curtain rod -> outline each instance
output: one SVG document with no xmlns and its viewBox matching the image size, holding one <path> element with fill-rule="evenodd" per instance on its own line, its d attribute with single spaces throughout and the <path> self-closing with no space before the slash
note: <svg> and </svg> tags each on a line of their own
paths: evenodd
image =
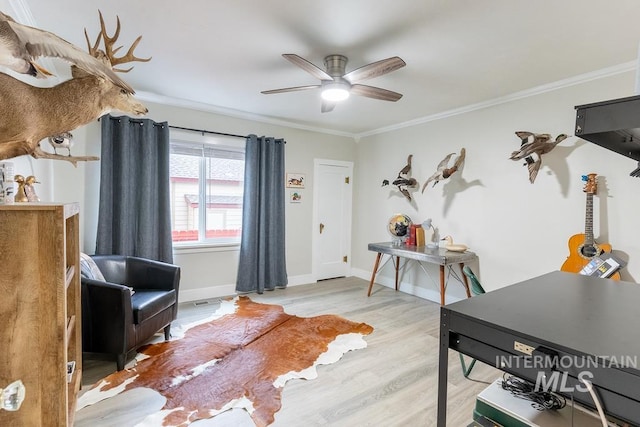
<svg viewBox="0 0 640 427">
<path fill-rule="evenodd" d="M 234 134 L 199 129 L 182 127 L 178 126 L 168 125 L 169 128 L 199 133 L 203 134 L 208 133 L 206 134 L 211 134 L 247 139 L 249 136 Z M 139 119 L 129 118 L 130 122 L 138 122 L 136 121 L 142 122 L 143 119 Z M 167 123 L 165 122 L 163 123 L 154 123 L 154 126 L 161 126 Z M 108 116 L 111 118 L 109 119 L 114 119 L 118 120 L 121 118 L 119 117 Z M 282 142 L 287 143 L 283 139 Z M 100 121 L 100 118 L 97 119 Z"/>
<path fill-rule="evenodd" d="M 248 138 L 248 136 L 233 134 L 204 130 L 169 125 L 168 127 L 170 128 L 200 133 L 204 134 L 205 133 L 219 135 L 224 136 L 235 137 L 244 139 Z M 138 122 L 142 123 L 143 119 L 138 119 L 127 117 L 131 122 Z M 109 115 L 110 119 L 120 120 L 120 117 L 116 117 Z M 166 123 L 166 122 L 162 123 L 154 123 L 154 125 L 162 125 Z M 100 121 L 100 118 L 97 119 Z"/>
<path fill-rule="evenodd" d="M 245 139 L 248 137 L 241 135 L 233 134 L 218 132 L 214 131 L 202 130 L 192 128 L 188 128 L 170 125 L 169 124 L 169 128 L 177 129 L 187 131 L 196 132 L 204 134 L 204 133 L 211 134 L 241 138 Z"/>
</svg>

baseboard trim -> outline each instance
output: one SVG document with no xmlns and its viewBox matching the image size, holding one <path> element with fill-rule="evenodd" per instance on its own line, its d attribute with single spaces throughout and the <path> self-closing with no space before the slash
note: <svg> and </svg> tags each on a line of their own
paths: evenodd
<svg viewBox="0 0 640 427">
<path fill-rule="evenodd" d="M 200 288 L 179 290 L 178 303 L 190 302 L 225 297 L 236 295 L 235 284 L 226 284 Z M 312 275 L 300 275 L 296 276 L 290 276 L 288 279 L 288 286 L 296 286 L 316 282 L 313 279 Z"/>
<path fill-rule="evenodd" d="M 308 275 L 304 275 L 292 276 L 288 277 L 288 286 L 295 286 L 313 283 L 317 282 L 316 281 L 311 274 L 306 274 Z"/>
<path fill-rule="evenodd" d="M 179 290 L 179 303 L 190 302 L 237 295 L 235 289 L 235 283 L 194 289 Z M 399 285 L 399 290 L 405 293 L 419 297 L 436 303 L 440 303 L 440 295 L 437 290 L 421 287 L 405 281 L 402 281 Z M 290 276 L 288 279 L 288 287 L 303 285 L 317 282 L 310 273 L 306 275 Z M 375 293 L 375 285 L 382 285 L 389 288 L 394 289 L 395 286 L 393 278 L 381 276 L 377 276 L 373 291 Z M 369 282 L 371 278 L 371 272 L 362 269 L 352 268 L 351 275 L 360 278 Z M 448 294 L 447 297 L 447 303 L 458 302 L 461 298 Z"/>
<path fill-rule="evenodd" d="M 399 291 L 431 301 L 440 304 L 440 295 L 439 291 L 418 286 L 402 280 L 399 286 Z M 375 285 L 382 285 L 391 289 L 395 289 L 395 283 L 393 278 L 378 275 L 371 293 L 375 292 Z M 370 281 L 372 272 L 360 269 L 352 268 L 352 275 L 365 280 Z M 462 299 L 454 295 L 446 294 L 446 301 L 447 304 L 459 301 Z"/>
<path fill-rule="evenodd" d="M 236 295 L 235 288 L 235 284 L 227 284 L 201 288 L 180 290 L 178 299 L 179 303 L 190 302 L 210 299 L 231 296 Z"/>
</svg>

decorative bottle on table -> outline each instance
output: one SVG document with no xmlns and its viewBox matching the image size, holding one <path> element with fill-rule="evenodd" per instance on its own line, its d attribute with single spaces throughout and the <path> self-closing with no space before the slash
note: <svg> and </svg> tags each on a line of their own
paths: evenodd
<svg viewBox="0 0 640 427">
<path fill-rule="evenodd" d="M 416 234 L 415 241 L 416 239 L 415 245 L 418 247 L 424 247 L 425 245 L 425 231 L 422 225 L 418 224 L 417 223 L 415 232 Z"/>
<path fill-rule="evenodd" d="M 408 240 L 407 241 L 407 245 L 411 246 L 415 246 L 416 244 L 416 224 L 411 224 L 409 230 Z"/>
</svg>

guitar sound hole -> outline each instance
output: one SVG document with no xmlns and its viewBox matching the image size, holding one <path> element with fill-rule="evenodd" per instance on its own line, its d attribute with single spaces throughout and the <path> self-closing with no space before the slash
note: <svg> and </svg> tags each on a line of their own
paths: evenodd
<svg viewBox="0 0 640 427">
<path fill-rule="evenodd" d="M 598 255 L 598 249 L 594 246 L 583 246 L 581 250 L 582 255 L 587 258 L 592 258 Z"/>
</svg>

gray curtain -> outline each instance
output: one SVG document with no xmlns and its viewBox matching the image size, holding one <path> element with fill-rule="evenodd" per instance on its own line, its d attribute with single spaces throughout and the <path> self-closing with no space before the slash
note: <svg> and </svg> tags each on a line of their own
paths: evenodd
<svg viewBox="0 0 640 427">
<path fill-rule="evenodd" d="M 263 291 L 286 287 L 288 281 L 286 270 L 285 243 L 285 175 L 284 164 L 285 140 L 249 135 L 246 142 L 242 231 L 236 291 L 244 293 L 252 292 L 263 293 Z"/>
<path fill-rule="evenodd" d="M 114 254 L 136 256 L 166 262 L 173 263 L 170 209 L 169 164 L 170 148 L 169 128 L 167 123 L 157 123 L 148 119 L 135 119 L 127 117 L 114 117 L 107 115 L 101 118 L 102 139 L 99 213 L 96 250 L 96 254 Z"/>
</svg>

